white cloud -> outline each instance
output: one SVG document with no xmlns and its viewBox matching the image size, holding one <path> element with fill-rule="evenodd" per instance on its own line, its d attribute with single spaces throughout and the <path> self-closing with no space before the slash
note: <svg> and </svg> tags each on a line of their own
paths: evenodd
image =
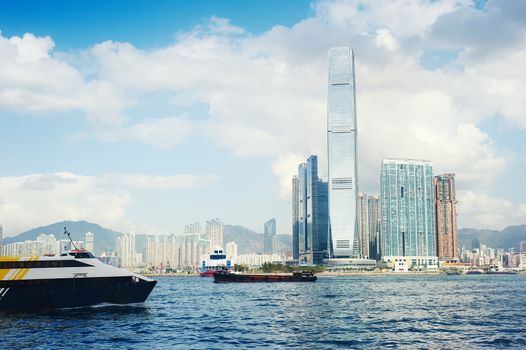
<svg viewBox="0 0 526 350">
<path fill-rule="evenodd" d="M 524 224 L 526 221 L 526 204 L 517 204 L 505 199 L 491 196 L 484 194 L 476 193 L 472 191 L 465 191 L 461 190 L 458 194 L 458 208 L 459 226 L 473 228 L 482 228 L 499 230 L 507 226 L 512 225 Z"/>
<path fill-rule="evenodd" d="M 109 174 L 98 176 L 89 176 L 63 172 L 44 174 L 34 174 L 22 176 L 0 177 L 0 218 L 6 232 L 14 234 L 39 226 L 68 219 L 75 220 L 88 220 L 110 228 L 126 231 L 135 226 L 134 219 L 127 216 L 127 210 L 133 202 L 134 190 L 163 191 L 175 191 L 183 189 L 209 186 L 217 180 L 217 176 L 175 175 L 168 176 L 160 175 L 132 174 Z M 144 227 L 140 222 L 138 227 Z"/>
<path fill-rule="evenodd" d="M 99 123 L 116 124 L 122 122 L 122 110 L 131 105 L 131 101 L 125 98 L 123 93 L 107 82 L 99 80 L 86 80 L 76 69 L 60 60 L 53 58 L 52 51 L 54 44 L 50 37 L 37 37 L 32 34 L 26 34 L 22 37 L 14 36 L 8 39 L 0 35 L 0 107 L 31 113 L 61 111 L 83 111 L 90 121 Z"/>
<path fill-rule="evenodd" d="M 133 140 L 138 141 L 155 146 L 162 149 L 173 149 L 179 144 L 185 141 L 193 132 L 193 127 L 191 122 L 184 118 L 180 117 L 164 117 L 166 118 L 148 119 L 141 122 L 120 128 L 106 129 L 99 132 L 99 137 L 107 141 L 114 142 L 118 142 L 126 140 Z"/>
</svg>

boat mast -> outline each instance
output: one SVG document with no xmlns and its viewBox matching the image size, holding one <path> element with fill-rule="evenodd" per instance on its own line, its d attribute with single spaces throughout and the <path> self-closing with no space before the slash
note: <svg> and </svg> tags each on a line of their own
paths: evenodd
<svg viewBox="0 0 526 350">
<path fill-rule="evenodd" d="M 70 234 L 69 230 L 68 232 L 65 226 L 64 228 L 64 234 L 68 236 L 69 239 L 71 244 L 75 249 L 76 250 L 78 250 L 72 239 L 70 235 Z"/>
</svg>

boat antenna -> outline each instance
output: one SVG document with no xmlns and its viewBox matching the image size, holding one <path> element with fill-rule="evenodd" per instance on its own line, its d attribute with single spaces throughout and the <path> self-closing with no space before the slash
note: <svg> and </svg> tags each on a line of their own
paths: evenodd
<svg viewBox="0 0 526 350">
<path fill-rule="evenodd" d="M 75 249 L 76 250 L 78 250 L 72 239 L 70 235 L 70 234 L 69 230 L 68 232 L 65 226 L 64 228 L 64 234 L 68 236 L 69 239 L 71 244 Z"/>
</svg>

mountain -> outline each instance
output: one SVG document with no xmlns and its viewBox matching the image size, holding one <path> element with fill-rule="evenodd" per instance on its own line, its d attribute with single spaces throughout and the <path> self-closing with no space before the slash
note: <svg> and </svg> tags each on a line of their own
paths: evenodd
<svg viewBox="0 0 526 350">
<path fill-rule="evenodd" d="M 503 248 L 505 249 L 514 248 L 518 249 L 519 243 L 521 241 L 526 240 L 526 225 L 517 225 L 515 226 L 509 226 L 500 231 L 492 230 L 470 229 L 468 228 L 459 230 L 458 238 L 460 246 L 464 245 L 468 250 L 472 247 L 471 243 L 474 238 L 478 239 L 481 243 L 493 248 Z"/>
<path fill-rule="evenodd" d="M 238 254 L 257 253 L 263 253 L 264 245 L 264 236 L 262 233 L 258 233 L 242 226 L 236 225 L 224 225 L 224 240 L 225 244 L 231 241 L 235 241 L 238 245 Z M 276 251 L 278 253 L 291 250 L 292 242 L 291 243 L 292 237 L 289 235 L 278 234 L 276 237 Z"/>
<path fill-rule="evenodd" d="M 3 239 L 3 243 L 6 244 L 28 240 L 35 240 L 41 234 L 53 234 L 57 240 L 66 239 L 68 238 L 64 235 L 64 226 L 70 232 L 73 240 L 85 241 L 85 235 L 88 231 L 94 233 L 94 246 L 95 254 L 99 254 L 104 251 L 110 251 L 114 250 L 116 237 L 117 238 L 123 235 L 122 233 L 101 227 L 100 225 L 83 221 L 64 221 L 48 225 L 35 228 L 13 237 L 7 237 Z"/>
</svg>

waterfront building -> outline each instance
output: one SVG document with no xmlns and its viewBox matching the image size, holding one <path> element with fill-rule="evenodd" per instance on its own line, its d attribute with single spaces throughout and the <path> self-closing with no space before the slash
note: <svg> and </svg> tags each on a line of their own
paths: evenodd
<svg viewBox="0 0 526 350">
<path fill-rule="evenodd" d="M 298 184 L 298 179 L 297 175 L 294 175 L 292 181 L 292 252 L 293 260 L 299 260 L 299 197 L 300 199 Z"/>
<path fill-rule="evenodd" d="M 127 268 L 134 268 L 138 262 L 137 260 L 136 243 L 136 237 L 133 229 L 130 234 L 126 234 L 116 239 L 116 254 L 119 260 L 120 267 Z"/>
<path fill-rule="evenodd" d="M 313 264 L 322 264 L 328 250 L 328 203 L 327 192 L 328 188 L 327 183 L 318 178 L 317 156 L 312 155 L 303 163 L 298 166 L 298 174 L 296 178 L 295 193 L 293 193 L 293 243 L 297 239 L 297 251 L 293 255 L 298 257 L 300 263 Z"/>
<path fill-rule="evenodd" d="M 206 224 L 205 239 L 211 241 L 211 249 L 223 248 L 224 230 L 223 224 L 218 218 L 207 221 Z"/>
<path fill-rule="evenodd" d="M 87 232 L 85 236 L 85 249 L 88 251 L 93 253 L 94 251 L 94 234 L 90 232 Z"/>
<path fill-rule="evenodd" d="M 369 195 L 367 199 L 368 213 L 367 211 L 368 218 L 369 240 L 369 258 L 372 259 L 379 260 L 381 257 L 381 214 L 380 197 L 377 195 Z"/>
<path fill-rule="evenodd" d="M 212 249 L 210 240 L 200 239 L 196 234 L 186 234 L 181 236 L 173 235 L 151 235 L 147 236 L 145 262 L 147 269 L 156 272 L 163 273 L 167 271 L 174 271 L 174 270 L 195 272 L 199 270 L 201 263 L 210 253 Z"/>
<path fill-rule="evenodd" d="M 368 217 L 367 194 L 363 193 L 359 193 L 358 200 L 359 203 L 358 208 L 358 219 L 359 245 L 360 251 L 359 253 L 360 257 L 367 259 L 369 256 L 369 226 Z"/>
<path fill-rule="evenodd" d="M 441 261 L 458 261 L 458 237 L 456 211 L 456 198 L 455 179 L 454 174 L 444 174 L 435 176 L 434 181 L 435 215 L 435 223 L 437 255 Z"/>
<path fill-rule="evenodd" d="M 185 225 L 185 229 L 184 234 L 187 235 L 195 235 L 200 238 L 201 238 L 201 227 L 199 222 L 195 222 L 187 225 Z"/>
<path fill-rule="evenodd" d="M 331 242 L 331 257 L 342 258 L 356 256 L 359 249 L 357 203 L 358 198 L 357 155 L 357 131 L 354 62 L 354 53 L 349 47 L 330 48 L 328 55 L 329 64 L 327 118 L 328 164 L 329 223 Z"/>
<path fill-rule="evenodd" d="M 264 223 L 264 254 L 274 254 L 275 252 L 276 229 L 276 222 L 275 218 L 273 218 Z"/>
<path fill-rule="evenodd" d="M 226 258 L 232 262 L 232 264 L 236 264 L 237 262 L 238 250 L 238 246 L 236 242 L 235 241 L 231 241 L 227 243 L 226 244 Z"/>
<path fill-rule="evenodd" d="M 394 261 L 399 257 L 412 257 L 408 261 L 415 268 L 425 268 L 430 260 L 434 268 L 434 258 L 436 258 L 434 201 L 432 165 L 430 161 L 401 159 L 384 159 L 382 166 L 381 176 L 382 253 L 384 261 Z"/>
<path fill-rule="evenodd" d="M 286 262 L 284 258 L 281 254 L 261 254 L 252 253 L 246 254 L 238 255 L 237 260 L 237 264 L 241 265 L 245 265 L 253 268 L 257 268 L 261 267 L 265 263 L 277 263 L 282 264 Z"/>
</svg>

